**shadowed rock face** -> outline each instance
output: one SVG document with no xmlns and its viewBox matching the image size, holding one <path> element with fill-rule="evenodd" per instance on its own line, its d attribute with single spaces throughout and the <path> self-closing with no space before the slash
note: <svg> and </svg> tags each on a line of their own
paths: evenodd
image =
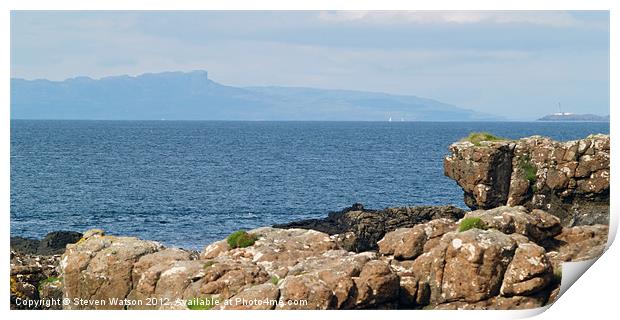
<svg viewBox="0 0 620 320">
<path fill-rule="evenodd" d="M 610 141 L 608 135 L 592 135 L 582 140 L 559 142 L 544 137 L 534 136 L 514 141 L 482 142 L 478 146 L 468 142 L 457 142 L 450 146 L 450 154 L 444 160 L 445 175 L 455 180 L 463 189 L 465 203 L 472 209 L 489 209 L 504 205 L 515 206 L 522 205 L 530 209 L 542 209 L 560 218 L 563 226 L 599 224 L 607 224 L 609 220 L 609 176 L 610 170 L 609 159 Z"/>
<path fill-rule="evenodd" d="M 426 206 L 395 208 L 389 208 L 382 210 L 365 210 L 361 204 L 354 204 L 353 206 L 338 212 L 333 212 L 323 219 L 312 219 L 283 224 L 274 225 L 275 228 L 298 228 L 315 230 L 332 235 L 338 234 L 338 241 L 340 246 L 349 251 L 359 252 L 377 249 L 377 243 L 385 234 L 398 228 L 410 227 L 436 219 L 445 218 L 455 221 L 463 217 L 465 210 L 452 206 Z"/>
</svg>

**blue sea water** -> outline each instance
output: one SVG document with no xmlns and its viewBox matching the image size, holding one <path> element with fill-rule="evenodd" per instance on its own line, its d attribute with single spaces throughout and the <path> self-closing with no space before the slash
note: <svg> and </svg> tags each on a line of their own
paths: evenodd
<svg viewBox="0 0 620 320">
<path fill-rule="evenodd" d="M 90 228 L 101 228 L 111 234 L 130 235 L 161 242 L 167 245 L 198 249 L 211 242 L 224 238 L 233 231 L 309 218 L 319 218 L 359 201 L 369 208 L 401 206 L 452 204 L 463 207 L 462 192 L 456 183 L 443 175 L 443 159 L 450 144 L 473 131 L 488 131 L 507 138 L 518 138 L 538 134 L 561 140 L 579 139 L 593 133 L 609 133 L 609 123 L 485 122 L 256 122 L 178 121 L 44 121 L 12 120 L 11 125 L 11 235 L 39 237 L 56 230 L 84 231 Z"/>
</svg>

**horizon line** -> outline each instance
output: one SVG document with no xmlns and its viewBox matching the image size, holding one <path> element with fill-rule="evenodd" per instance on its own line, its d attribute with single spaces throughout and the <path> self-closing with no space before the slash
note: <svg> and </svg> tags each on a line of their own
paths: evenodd
<svg viewBox="0 0 620 320">
<path fill-rule="evenodd" d="M 439 122 L 444 123 L 471 123 L 482 122 L 486 123 L 493 122 L 528 122 L 551 123 L 610 123 L 610 121 L 593 121 L 571 120 L 566 121 L 556 120 L 547 121 L 545 120 L 517 120 L 513 119 L 505 120 L 413 120 L 399 121 L 377 120 L 291 120 L 267 120 L 263 119 L 249 120 L 213 119 L 83 119 L 79 118 L 73 119 L 27 118 L 10 118 L 9 121 L 105 121 L 128 122 L 136 121 L 149 122 L 373 122 L 380 123 L 384 122 L 392 124 L 403 123 L 419 123 L 423 122 L 430 123 Z"/>
</svg>

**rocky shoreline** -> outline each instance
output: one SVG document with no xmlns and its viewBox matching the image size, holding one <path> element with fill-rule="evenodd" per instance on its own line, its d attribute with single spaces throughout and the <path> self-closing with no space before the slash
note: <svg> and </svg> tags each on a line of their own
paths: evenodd
<svg viewBox="0 0 620 320">
<path fill-rule="evenodd" d="M 210 244 L 200 252 L 165 247 L 159 243 L 132 237 L 110 236 L 99 230 L 89 230 L 82 234 L 63 232 L 51 233 L 42 241 L 20 238 L 11 238 L 11 309 L 519 309 L 540 307 L 554 301 L 558 297 L 562 262 L 593 259 L 602 254 L 607 241 L 609 206 L 609 136 L 595 135 L 579 141 L 560 143 L 537 136 L 514 141 L 457 142 L 450 147 L 451 153 L 444 161 L 446 175 L 453 178 L 463 189 L 469 212 L 452 206 L 426 206 L 367 210 L 360 203 L 324 217 L 234 233 L 226 239 Z"/>
</svg>

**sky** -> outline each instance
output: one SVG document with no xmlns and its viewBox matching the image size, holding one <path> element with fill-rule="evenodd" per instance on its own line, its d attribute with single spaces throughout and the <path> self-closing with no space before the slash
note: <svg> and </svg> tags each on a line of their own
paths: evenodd
<svg viewBox="0 0 620 320">
<path fill-rule="evenodd" d="M 565 112 L 609 114 L 609 13 L 605 11 L 278 11 L 132 11 L 62 12 L 12 11 L 11 16 L 11 78 L 62 80 L 78 76 L 101 77 L 124 74 L 135 75 L 150 72 L 208 70 L 210 79 L 223 84 L 237 86 L 294 86 L 371 91 L 420 96 L 478 111 L 502 116 L 514 120 L 530 120 L 558 111 L 558 101 Z"/>
</svg>

